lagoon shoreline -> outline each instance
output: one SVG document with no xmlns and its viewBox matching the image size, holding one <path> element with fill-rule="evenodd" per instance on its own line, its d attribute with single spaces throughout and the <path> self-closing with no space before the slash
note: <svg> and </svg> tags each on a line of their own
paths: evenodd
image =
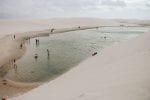
<svg viewBox="0 0 150 100">
<path fill-rule="evenodd" d="M 8 41 L 2 44 L 5 46 L 6 45 L 5 43 L 7 43 L 9 47 L 8 48 L 6 47 L 4 51 L 2 51 L 3 49 L 0 51 L 3 52 L 10 52 L 7 54 L 9 54 L 8 56 L 4 56 L 4 58 L 1 57 L 2 64 L 1 62 L 0 64 L 2 69 L 2 67 L 8 67 L 9 70 L 9 67 L 13 67 L 13 63 L 14 59 L 17 60 L 19 59 L 25 54 L 26 50 L 25 42 L 29 40 L 26 39 L 30 38 L 30 39 L 38 37 L 43 37 L 48 36 L 54 34 L 67 32 L 74 31 L 90 29 L 97 28 L 97 26 L 95 27 L 79 27 L 81 28 L 76 27 L 74 28 L 56 29 L 52 32 L 51 33 L 51 29 L 49 29 L 41 31 L 34 31 L 28 32 L 10 35 L 1 39 L 4 41 Z M 0 79 L 2 85 L 0 85 L 1 90 L 4 90 L 5 88 L 5 87 L 7 88 L 8 87 L 4 85 L 2 84 L 4 83 L 9 86 L 12 87 L 14 87 L 14 91 L 15 89 L 16 88 L 23 88 L 19 90 L 16 89 L 16 91 L 22 93 L 23 91 L 23 93 L 37 87 L 42 84 L 44 83 L 36 82 L 32 83 L 28 83 L 14 82 L 13 80 L 7 79 L 7 76 Z M 24 45 L 22 46 L 24 47 L 20 48 L 20 44 Z M 11 52 L 9 51 L 11 48 Z M 2 81 L 6 80 L 5 81 L 5 82 Z M 14 36 L 14 35 L 15 35 L 15 39 Z M 16 94 L 15 92 L 14 94 Z M 5 58 L 6 57 L 8 58 Z"/>
<path fill-rule="evenodd" d="M 24 45 L 22 49 L 20 49 L 19 45 L 21 44 L 19 43 L 24 43 L 24 42 L 28 37 L 32 38 L 44 36 L 49 36 L 51 34 L 61 33 L 65 32 L 72 31 L 82 30 L 95 28 L 104 26 L 102 25 L 92 25 L 94 26 L 90 25 L 91 26 L 86 25 L 89 27 L 82 26 L 79 28 L 78 26 L 73 28 L 59 28 L 55 30 L 53 31 L 55 32 L 51 32 L 51 29 L 47 29 L 42 31 L 32 31 L 20 33 L 15 33 L 16 37 L 17 38 L 13 39 L 14 34 L 12 35 L 7 35 L 7 37 L 5 37 L 1 38 L 1 44 L 0 48 L 1 48 L 0 52 L 2 56 L 0 58 L 0 66 L 4 66 L 8 64 L 14 60 L 12 59 L 20 59 L 18 58 L 22 57 L 26 50 L 26 48 Z M 119 22 L 115 22 L 118 24 L 111 24 L 113 23 L 106 25 L 109 26 L 120 26 L 120 23 Z M 22 97 L 18 97 L 22 100 L 23 100 L 24 96 L 20 96 Z M 60 76 L 60 78 L 66 75 L 68 72 L 64 75 Z M 37 84 L 35 87 L 39 86 L 40 85 L 42 84 Z M 59 99 L 54 97 L 54 100 L 58 100 Z M 14 82 L 9 82 L 9 79 L 8 81 L 10 84 L 10 85 Z M 62 98 L 66 98 L 66 99 L 67 100 L 68 97 L 63 96 L 65 97 Z M 59 80 L 59 76 L 56 80 L 56 81 Z M 71 71 L 75 69 L 73 69 L 68 73 L 73 72 Z M 83 63 L 79 64 L 79 66 L 83 65 L 81 64 Z M 30 83 L 28 86 L 32 86 Z M 14 100 L 18 100 L 16 99 L 18 98 L 14 98 Z M 129 27 L 130 25 L 129 23 L 129 25 L 127 24 Z M 135 26 L 139 26 L 138 24 Z M 43 86 L 43 85 L 39 87 L 39 88 Z M 94 62 L 97 61 L 96 59 Z M 92 61 L 89 62 L 91 63 L 94 61 L 90 62 Z M 49 82 L 52 83 L 53 85 L 53 82 Z M 70 96 L 73 95 L 72 93 Z M 135 25 L 131 25 L 132 26 L 136 25 L 134 24 Z M 31 89 L 30 87 L 29 90 Z M 35 91 L 37 90 L 32 90 Z M 22 91 L 21 89 L 20 91 Z M 85 95 L 84 93 L 83 95 Z M 88 62 L 88 59 L 87 60 Z M 85 61 L 86 63 L 86 60 Z M 61 91 L 60 92 L 61 94 Z M 19 100 L 21 100 L 19 99 L 18 99 Z"/>
<path fill-rule="evenodd" d="M 57 100 L 88 100 L 98 98 L 96 99 L 111 100 L 119 100 L 123 98 L 123 100 L 130 100 L 132 97 L 132 100 L 145 100 L 149 99 L 149 71 L 150 47 L 149 45 L 150 41 L 149 39 L 150 35 L 149 33 L 144 33 L 143 35 L 132 40 L 127 41 L 127 42 L 116 44 L 107 48 L 104 49 L 99 55 L 92 57 L 89 58 L 80 63 L 80 64 L 61 76 L 50 82 L 40 86 L 38 88 L 34 89 L 23 95 L 16 97 L 10 98 L 10 100 L 27 100 L 32 98 L 33 99 L 40 100 L 43 98 Z"/>
</svg>

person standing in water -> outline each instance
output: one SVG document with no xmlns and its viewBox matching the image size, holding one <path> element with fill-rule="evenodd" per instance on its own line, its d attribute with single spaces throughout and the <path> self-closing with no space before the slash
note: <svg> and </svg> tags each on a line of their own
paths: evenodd
<svg viewBox="0 0 150 100">
<path fill-rule="evenodd" d="M 34 57 L 37 62 L 38 57 L 38 53 L 37 55 L 36 53 Z"/>
<path fill-rule="evenodd" d="M 35 39 L 36 43 L 37 46 L 37 41 L 39 40 Z"/>
<path fill-rule="evenodd" d="M 47 54 L 48 60 L 50 55 L 49 53 L 49 49 L 47 49 Z"/>
<path fill-rule="evenodd" d="M 36 48 L 38 45 L 38 39 L 35 39 L 36 43 Z"/>
<path fill-rule="evenodd" d="M 40 46 L 39 45 L 39 39 L 36 39 L 36 47 Z"/>
<path fill-rule="evenodd" d="M 106 36 L 104 36 L 105 41 L 106 40 Z"/>
<path fill-rule="evenodd" d="M 53 27 L 51 30 L 51 34 L 54 30 L 54 29 Z"/>
</svg>

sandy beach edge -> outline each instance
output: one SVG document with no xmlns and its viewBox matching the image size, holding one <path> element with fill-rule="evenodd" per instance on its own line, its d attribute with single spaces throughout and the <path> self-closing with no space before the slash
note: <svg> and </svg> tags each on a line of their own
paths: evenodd
<svg viewBox="0 0 150 100">
<path fill-rule="evenodd" d="M 20 45 L 22 42 L 23 46 L 25 42 L 29 37 L 32 38 L 45 36 L 49 36 L 51 34 L 62 33 L 72 31 L 82 30 L 89 29 L 97 28 L 98 26 L 94 27 L 85 27 L 77 28 L 79 27 L 75 28 L 57 29 L 53 30 L 53 32 L 51 32 L 51 29 L 48 29 L 40 31 L 33 31 L 21 33 L 18 33 L 11 35 L 7 35 L 7 36 L 2 38 L 1 40 L 3 44 L 1 44 L 1 53 L 3 53 L 3 56 L 1 56 L 0 61 L 0 67 L 1 67 L 6 64 L 10 63 L 10 62 L 14 60 L 12 59 L 17 59 L 21 57 L 24 54 L 25 50 L 26 47 L 24 45 L 22 49 L 20 49 Z M 15 39 L 13 38 L 14 36 L 15 35 L 16 38 Z M 4 47 L 6 48 L 3 48 Z"/>
<path fill-rule="evenodd" d="M 21 55 L 23 55 L 23 53 L 25 53 L 25 51 L 19 49 L 20 42 L 17 42 L 15 43 L 14 41 L 13 43 L 11 44 L 11 41 L 6 41 L 7 40 L 6 37 L 8 38 L 10 38 L 8 39 L 9 40 L 9 39 L 13 39 L 13 35 L 7 35 L 7 36 L 5 36 L 5 39 L 3 38 L 0 41 L 3 41 L 1 43 L 5 43 L 1 45 L 2 48 L 1 48 L 1 51 L 6 51 L 6 52 L 3 52 L 1 54 L 4 54 L 2 56 L 3 59 L 0 58 L 0 65 L 2 63 L 2 65 L 4 65 L 3 61 L 8 61 L 5 64 L 12 61 L 13 58 L 12 59 L 9 59 L 9 56 L 11 55 L 11 56 L 15 56 L 18 55 L 18 53 L 22 53 Z M 18 48 L 16 48 L 18 51 L 17 54 L 13 53 L 13 50 L 11 49 L 10 48 L 14 48 L 14 46 Z M 33 31 L 30 31 L 30 32 L 25 32 L 23 34 L 27 36 L 28 34 L 30 34 L 30 32 L 32 33 Z M 42 33 L 42 31 L 39 32 L 38 30 L 39 33 L 41 34 L 42 33 L 42 35 L 41 36 L 45 36 L 46 35 L 47 36 L 47 33 Z M 19 35 L 20 34 L 20 32 L 18 32 L 19 33 L 17 37 L 21 38 L 23 36 L 24 37 L 23 35 Z M 38 35 L 33 33 L 34 35 L 31 36 L 32 37 L 33 36 L 33 38 L 37 36 Z M 50 32 L 50 29 L 47 30 L 44 30 L 46 32 L 47 31 L 49 33 Z M 10 45 L 12 45 L 12 47 L 9 47 Z M 18 34 L 15 31 L 16 35 Z M 12 52 L 14 55 L 11 54 Z M 36 33 L 37 31 L 34 31 Z M 3 56 L 6 56 L 3 58 Z M 16 58 L 18 57 L 19 58 L 19 56 L 16 57 Z M 7 48 L 8 46 L 9 48 Z M 7 31 L 10 32 L 10 31 Z M 20 40 L 17 40 L 20 41 Z M 4 47 L 6 47 L 4 48 Z M 76 27 L 77 28 L 77 27 Z M 58 29 L 59 29 L 59 28 Z M 33 29 L 34 30 L 34 29 Z M 36 29 L 35 30 L 36 30 Z M 21 32 L 22 33 L 22 32 Z M 61 32 L 60 32 L 61 33 Z M 36 36 L 35 35 L 36 35 Z M 20 37 L 19 37 L 20 36 Z M 23 51 L 23 52 L 22 51 Z M 9 53 L 10 53 L 10 54 Z M 21 57 L 21 56 L 20 57 Z M 2 61 L 2 62 L 1 62 Z"/>
<path fill-rule="evenodd" d="M 1 45 L 1 53 L 3 53 L 3 55 L 0 60 L 0 67 L 12 66 L 12 65 L 14 61 L 15 60 L 19 59 L 25 54 L 26 50 L 26 46 L 24 45 L 27 39 L 32 38 L 49 36 L 50 34 L 54 34 L 67 32 L 72 31 L 84 30 L 89 29 L 98 28 L 98 26 L 95 26 L 91 27 L 82 27 L 68 28 L 58 29 L 54 29 L 53 31 L 50 29 L 48 29 L 40 31 L 33 31 L 22 33 L 18 33 L 11 35 L 9 35 L 1 39 L 1 42 L 2 40 L 4 44 Z M 8 82 L 6 83 L 16 87 L 27 87 L 25 86 L 34 87 L 32 86 L 36 87 L 42 84 L 43 83 L 30 83 L 24 84 L 26 83 L 13 82 L 13 81 L 8 79 L 4 77 L 5 78 L 1 80 L 4 80 Z M 19 46 L 22 45 L 22 48 Z M 15 35 L 15 39 L 14 37 Z M 6 48 L 3 48 L 4 47 Z"/>
<path fill-rule="evenodd" d="M 149 67 L 150 63 L 149 63 L 148 59 L 150 59 L 150 45 L 149 47 L 150 39 L 149 41 L 150 36 L 149 32 L 148 32 L 132 40 L 106 48 L 102 53 L 94 57 L 91 57 L 87 59 L 81 63 L 76 67 L 75 67 L 70 71 L 66 73 L 54 80 L 47 84 L 41 86 L 23 95 L 18 97 L 10 98 L 10 100 L 27 100 L 32 98 L 33 99 L 40 100 L 43 98 L 55 100 L 90 100 L 94 100 L 95 98 L 99 99 L 108 100 L 119 100 L 123 98 L 125 98 L 122 100 L 130 100 L 132 97 L 132 100 L 147 100 L 149 97 L 149 83 L 148 85 L 149 77 Z M 95 73 L 93 74 L 88 74 L 90 73 Z M 102 67 L 99 66 L 101 65 Z"/>
</svg>

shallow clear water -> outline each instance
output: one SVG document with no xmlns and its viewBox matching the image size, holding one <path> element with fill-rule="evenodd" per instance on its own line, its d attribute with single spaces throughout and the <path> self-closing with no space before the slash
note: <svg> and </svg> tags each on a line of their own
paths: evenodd
<svg viewBox="0 0 150 100">
<path fill-rule="evenodd" d="M 122 28 L 117 27 L 115 28 L 103 28 L 87 30 L 70 32 L 59 34 L 52 35 L 48 37 L 39 37 L 40 43 L 38 48 L 37 46 L 36 48 L 35 39 L 31 39 L 30 41 L 31 42 L 26 44 L 27 48 L 27 51 L 23 57 L 17 61 L 17 72 L 13 69 L 8 72 L 7 77 L 15 81 L 26 82 L 43 82 L 48 81 L 62 74 L 85 59 L 91 56 L 93 52 L 97 52 L 100 53 L 102 49 L 116 42 L 125 41 L 129 39 L 137 36 L 148 30 L 147 28 L 137 27 L 126 28 L 122 27 Z M 35 60 L 34 55 L 38 53 L 38 58 L 39 59 Z M 47 49 L 49 49 L 50 53 L 49 59 L 47 53 Z M 105 41 L 104 36 L 107 36 L 106 40 Z"/>
</svg>

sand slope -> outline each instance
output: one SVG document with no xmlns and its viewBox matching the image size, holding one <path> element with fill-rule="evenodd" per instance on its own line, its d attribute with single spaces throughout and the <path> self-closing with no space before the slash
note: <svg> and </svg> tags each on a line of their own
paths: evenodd
<svg viewBox="0 0 150 100">
<path fill-rule="evenodd" d="M 149 46 L 150 40 L 150 33 L 146 33 L 142 35 L 142 36 L 124 43 L 114 45 L 105 49 L 100 53 L 96 56 L 88 59 L 83 62 L 76 67 L 75 67 L 71 70 L 63 75 L 47 84 L 46 84 L 23 95 L 15 98 L 11 98 L 11 100 L 42 100 L 43 98 L 49 100 L 149 100 L 150 98 L 150 84 L 149 86 L 150 80 L 150 44 Z"/>
<path fill-rule="evenodd" d="M 0 20 L 0 37 L 5 35 L 8 34 L 22 33 L 25 32 L 37 30 L 37 31 L 40 30 L 55 28 L 70 28 L 78 26 L 119 26 L 120 24 L 120 22 L 125 25 L 132 26 L 138 26 L 138 21 L 129 21 L 123 20 L 124 21 L 120 20 L 106 19 L 94 18 L 55 18 L 51 19 L 38 19 L 32 20 L 34 19 L 30 20 Z M 140 23 L 143 22 L 142 20 Z M 134 23 L 136 22 L 136 24 Z"/>
<path fill-rule="evenodd" d="M 51 29 L 47 29 L 38 31 L 31 31 L 20 33 L 15 33 L 15 37 L 16 37 L 14 40 L 14 35 L 7 35 L 0 39 L 0 55 L 1 53 L 0 62 L 0 94 L 0 98 L 5 95 L 9 96 L 9 97 L 18 95 L 28 91 L 42 84 L 43 83 L 26 83 L 14 82 L 13 80 L 9 80 L 7 77 L 7 71 L 11 69 L 13 69 L 13 62 L 15 58 L 16 60 L 23 56 L 26 50 L 26 47 L 24 45 L 26 38 L 30 37 L 30 38 L 46 36 L 49 36 L 49 34 L 54 34 L 66 32 L 73 31 L 89 29 L 96 28 L 98 27 L 90 26 L 88 27 L 83 27 L 77 28 L 79 27 L 65 28 L 61 28 L 53 30 L 53 32 L 51 32 Z M 21 50 L 20 45 L 21 44 L 23 44 L 23 48 Z M 6 83 L 7 85 L 4 84 Z"/>
<path fill-rule="evenodd" d="M 54 80 L 47 84 L 43 85 L 36 89 L 30 92 L 19 97 L 11 98 L 9 99 L 16 100 L 40 100 L 44 98 L 50 100 L 48 99 L 57 100 L 149 100 L 150 98 L 149 94 L 150 90 L 149 85 L 149 70 L 150 62 L 149 64 L 150 54 L 150 45 L 149 47 L 150 39 L 150 34 L 146 34 L 136 39 L 132 41 L 132 40 L 126 43 L 115 45 L 111 47 L 105 49 L 97 56 L 88 59 L 60 77 Z M 54 33 L 59 33 L 61 32 L 79 30 L 77 27 L 80 26 L 84 29 L 89 28 L 93 28 L 93 26 L 120 26 L 120 24 L 130 26 L 149 25 L 149 22 L 125 20 L 110 20 L 90 18 L 67 18 L 57 19 L 53 19 L 41 20 L 13 20 L 15 21 L 0 20 L 0 67 L 3 67 L 14 59 L 20 58 L 25 52 L 25 48 L 23 45 L 23 50 L 19 48 L 20 43 L 28 36 L 32 37 L 50 35 L 50 28 L 57 28 Z M 16 34 L 16 39 L 13 39 L 13 34 Z M 4 87 L 3 90 L 10 91 Z M 84 27 L 88 25 L 90 27 Z"/>
</svg>

